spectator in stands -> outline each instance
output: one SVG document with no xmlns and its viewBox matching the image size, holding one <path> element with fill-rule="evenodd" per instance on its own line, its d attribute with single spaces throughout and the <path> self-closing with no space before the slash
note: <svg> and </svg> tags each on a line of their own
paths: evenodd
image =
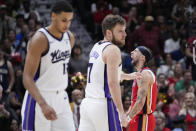
<svg viewBox="0 0 196 131">
<path fill-rule="evenodd" d="M 164 48 L 164 53 L 170 53 L 172 57 L 172 59 L 178 61 L 183 58 L 183 56 L 180 50 L 180 38 L 179 33 L 175 28 L 172 32 L 172 34 L 171 38 L 170 38 L 165 41 Z"/>
<path fill-rule="evenodd" d="M 171 17 L 172 17 L 174 21 L 175 19 L 177 29 L 179 29 L 183 24 L 187 22 L 190 16 L 193 11 L 193 8 L 190 2 L 190 0 L 179 0 L 173 7 L 172 14 L 171 12 Z"/>
<path fill-rule="evenodd" d="M 3 98 L 3 89 L 1 85 L 0 87 L 0 128 L 2 131 L 6 131 L 10 128 L 9 127 L 10 114 L 5 107 L 5 101 L 1 98 Z"/>
<path fill-rule="evenodd" d="M 19 129 L 19 125 L 17 120 L 13 119 L 11 121 L 10 130 L 8 131 L 22 131 Z"/>
<path fill-rule="evenodd" d="M 15 23 L 13 18 L 9 16 L 8 17 L 7 10 L 7 6 L 3 4 L 4 5 L 0 5 L 0 40 L 1 40 L 7 37 L 8 33 L 8 32 L 10 29 L 14 29 L 15 27 Z"/>
<path fill-rule="evenodd" d="M 85 74 L 87 73 L 88 61 L 83 58 L 82 53 L 82 49 L 80 45 L 75 45 L 72 50 L 72 56 L 69 63 L 68 68 L 70 74 L 75 74 L 77 72 L 82 72 L 80 73 Z"/>
<path fill-rule="evenodd" d="M 157 85 L 159 93 L 162 93 L 167 94 L 168 87 L 168 83 L 166 75 L 162 73 L 160 73 L 157 78 Z"/>
<path fill-rule="evenodd" d="M 138 16 L 137 7 L 134 6 L 130 9 L 127 22 L 127 27 L 130 32 L 132 32 L 136 29 L 138 28 L 140 23 L 139 24 Z"/>
<path fill-rule="evenodd" d="M 26 91 L 23 85 L 22 80 L 23 74 L 22 76 L 23 72 L 23 67 L 21 64 L 20 66 L 16 66 L 15 69 L 15 79 L 16 77 L 14 88 L 15 93 L 19 102 L 22 103 L 25 92 Z"/>
<path fill-rule="evenodd" d="M 164 54 L 163 57 L 164 60 L 162 64 L 161 62 L 161 64 L 158 68 L 156 73 L 158 77 L 159 75 L 159 74 L 163 73 L 167 78 L 172 77 L 174 75 L 174 71 L 173 71 L 175 63 L 175 62 L 172 58 L 170 54 Z"/>
<path fill-rule="evenodd" d="M 185 117 L 186 127 L 187 128 L 186 131 L 195 131 L 196 129 L 196 108 L 195 99 L 195 95 L 193 93 L 189 92 L 187 94 L 186 92 L 184 104 L 179 113 L 179 116 L 183 116 Z"/>
<path fill-rule="evenodd" d="M 166 28 L 166 24 L 165 17 L 162 15 L 158 15 L 156 19 L 156 23 L 159 28 L 160 28 L 161 34 L 163 34 L 163 32 L 164 32 Z"/>
<path fill-rule="evenodd" d="M 183 70 L 182 65 L 181 63 L 177 62 L 174 67 L 174 75 L 168 78 L 168 82 L 170 83 L 168 83 L 170 88 L 172 89 L 173 88 L 175 90 L 176 83 L 181 80 L 183 79 L 184 68 Z"/>
<path fill-rule="evenodd" d="M 152 114 L 154 114 L 156 123 L 155 128 L 155 130 L 153 131 L 172 131 L 170 129 L 166 127 L 166 117 L 164 113 L 160 111 L 156 111 Z"/>
<path fill-rule="evenodd" d="M 192 79 L 191 71 L 187 70 L 184 72 L 184 79 L 179 81 L 179 82 L 176 83 L 175 90 L 177 92 L 182 91 L 180 90 L 185 90 L 185 92 L 190 85 L 191 85 L 195 86 L 196 82 L 195 84 L 195 80 L 194 82 Z"/>
<path fill-rule="evenodd" d="M 111 11 L 109 7 L 109 4 L 106 2 L 108 1 L 100 0 L 96 3 L 96 10 L 97 8 L 96 12 L 93 13 L 93 17 L 95 24 L 96 31 L 97 35 L 96 34 L 97 39 L 102 39 L 103 37 L 101 29 L 101 24 L 105 16 L 111 13 Z"/>
<path fill-rule="evenodd" d="M 126 95 L 122 98 L 123 106 L 124 109 L 126 113 L 127 112 L 131 104 L 131 101 L 130 96 Z"/>
<path fill-rule="evenodd" d="M 26 1 L 26 0 L 22 2 L 21 7 L 18 11 L 19 14 L 24 14 L 24 19 L 26 20 L 28 17 L 30 10 L 30 1 Z"/>
<path fill-rule="evenodd" d="M 36 29 L 36 21 L 33 19 L 29 19 L 28 22 L 29 31 L 32 33 L 35 33 Z"/>
<path fill-rule="evenodd" d="M 27 51 L 26 48 L 27 48 L 27 44 L 29 39 L 28 35 L 30 34 L 29 28 L 27 24 L 23 24 L 21 30 L 21 31 L 18 35 L 17 33 L 16 40 L 19 41 L 20 48 L 20 52 L 22 60 L 22 65 L 24 62 Z"/>
<path fill-rule="evenodd" d="M 76 128 L 77 129 L 78 129 L 80 121 L 80 105 L 84 96 L 81 90 L 77 89 L 74 89 L 72 92 L 72 103 L 70 103 L 71 108 L 73 113 L 74 124 Z"/>
<path fill-rule="evenodd" d="M 16 24 L 15 28 L 16 34 L 19 34 L 21 32 L 22 28 L 22 27 L 25 23 L 24 19 L 24 15 L 22 14 L 18 14 L 16 17 Z"/>
<path fill-rule="evenodd" d="M 9 105 L 11 109 L 10 110 L 12 114 L 18 122 L 19 122 L 21 114 L 21 108 L 22 104 L 19 100 L 17 93 L 13 90 L 14 91 L 11 91 L 8 97 L 8 99 Z"/>
<path fill-rule="evenodd" d="M 125 18 L 126 22 L 128 20 L 129 10 L 130 10 L 130 6 L 127 0 L 121 0 L 120 3 L 119 7 L 121 15 Z"/>
<path fill-rule="evenodd" d="M 13 87 L 15 80 L 14 74 L 14 70 L 12 65 L 10 61 L 5 58 L 2 46 L 0 46 L 0 85 L 2 86 L 4 91 L 3 92 L 3 93 L 5 97 L 6 98 L 11 91 Z"/>
<path fill-rule="evenodd" d="M 173 21 L 169 19 L 169 21 L 168 19 L 165 23 L 165 28 L 163 29 L 161 29 L 163 40 L 165 40 L 171 38 L 173 29 L 175 29 L 174 26 L 174 22 Z"/>
<path fill-rule="evenodd" d="M 119 8 L 117 7 L 113 7 L 112 10 L 111 14 L 112 13 L 114 15 L 120 15 Z"/>
<path fill-rule="evenodd" d="M 18 52 L 21 48 L 19 47 L 21 46 L 19 40 L 16 40 L 16 33 L 14 29 L 10 29 L 12 30 L 9 30 L 8 34 L 8 38 L 11 43 L 11 48 L 10 46 L 11 50 L 11 54 Z"/>
<path fill-rule="evenodd" d="M 40 18 L 39 13 L 36 11 L 30 11 L 29 15 L 27 19 L 28 22 L 30 19 L 33 19 L 36 23 L 41 21 Z"/>
<path fill-rule="evenodd" d="M 191 18 L 188 24 L 189 24 L 188 27 L 188 33 L 189 37 L 194 36 L 196 33 L 196 10 L 193 12 L 192 13 Z"/>
<path fill-rule="evenodd" d="M 169 104 L 169 107 L 168 118 L 172 121 L 177 117 L 180 110 L 180 106 L 179 103 L 180 103 L 176 97 L 175 97 L 172 102 L 172 103 Z M 182 96 L 181 98 L 183 98 Z"/>
<path fill-rule="evenodd" d="M 127 51 L 129 52 L 135 47 L 141 45 L 143 45 L 151 49 L 153 53 L 155 60 L 156 66 L 159 66 L 160 62 L 160 58 L 163 52 L 163 49 L 162 51 L 164 44 L 163 46 L 163 41 L 161 33 L 159 28 L 155 27 L 154 24 L 154 18 L 151 16 L 146 16 L 145 19 L 145 23 L 139 28 L 134 31 L 129 37 L 128 44 L 127 42 L 126 48 L 127 46 Z"/>
</svg>

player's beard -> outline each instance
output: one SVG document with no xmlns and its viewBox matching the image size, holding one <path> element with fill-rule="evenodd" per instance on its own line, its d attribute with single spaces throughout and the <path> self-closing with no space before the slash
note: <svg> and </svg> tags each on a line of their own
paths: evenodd
<svg viewBox="0 0 196 131">
<path fill-rule="evenodd" d="M 112 35 L 113 37 L 111 42 L 119 47 L 121 47 L 125 44 L 117 40 L 116 39 L 112 31 Z"/>
<path fill-rule="evenodd" d="M 132 64 L 135 68 L 139 62 L 139 60 L 135 60 L 133 61 L 132 59 Z"/>
</svg>

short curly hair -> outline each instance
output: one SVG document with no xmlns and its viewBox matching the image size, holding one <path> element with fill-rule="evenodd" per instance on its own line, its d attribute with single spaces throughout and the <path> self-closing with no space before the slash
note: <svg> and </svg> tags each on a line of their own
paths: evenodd
<svg viewBox="0 0 196 131">
<path fill-rule="evenodd" d="M 106 30 L 111 30 L 118 24 L 122 25 L 126 25 L 126 23 L 125 19 L 118 15 L 113 15 L 109 14 L 111 15 L 107 15 L 104 19 L 102 23 L 102 32 L 105 37 L 106 33 Z"/>
</svg>

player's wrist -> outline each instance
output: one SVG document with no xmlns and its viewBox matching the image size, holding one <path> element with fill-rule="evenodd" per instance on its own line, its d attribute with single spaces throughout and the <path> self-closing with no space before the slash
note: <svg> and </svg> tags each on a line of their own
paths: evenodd
<svg viewBox="0 0 196 131">
<path fill-rule="evenodd" d="M 41 101 L 38 102 L 38 103 L 41 108 L 45 106 L 46 105 L 48 104 L 43 100 Z"/>
</svg>

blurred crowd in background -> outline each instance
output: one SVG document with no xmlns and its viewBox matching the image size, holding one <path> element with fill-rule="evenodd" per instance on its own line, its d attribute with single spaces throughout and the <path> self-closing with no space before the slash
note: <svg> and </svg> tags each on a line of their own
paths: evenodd
<svg viewBox="0 0 196 131">
<path fill-rule="evenodd" d="M 154 114 L 156 119 L 156 127 L 155 131 L 196 131 L 196 103 L 195 99 L 196 91 L 196 64 L 193 63 L 193 41 L 196 40 L 196 0 L 67 0 L 73 5 L 75 12 L 93 40 L 93 44 L 103 38 L 101 27 L 101 23 L 105 16 L 109 14 L 118 14 L 125 18 L 127 23 L 127 37 L 125 47 L 121 47 L 123 64 L 123 72 L 130 73 L 136 70 L 131 65 L 130 53 L 136 46 L 143 45 L 149 47 L 153 53 L 153 59 L 150 63 L 150 67 L 156 75 L 158 88 L 157 110 Z M 40 17 L 39 12 L 30 8 L 32 0 L 0 0 L 0 127 L 1 131 L 21 131 L 21 117 L 20 112 L 25 89 L 22 82 L 23 69 L 27 50 L 28 41 L 37 30 L 43 26 L 47 26 L 45 21 Z M 79 110 L 79 106 L 85 94 L 84 92 L 86 81 L 86 76 L 88 61 L 88 56 L 83 55 L 82 43 L 76 43 L 72 50 L 72 53 L 68 69 L 69 75 L 69 85 L 67 89 L 70 99 L 70 103 L 74 116 L 75 126 L 78 127 L 80 117 Z M 131 103 L 131 95 L 132 81 L 121 81 L 121 85 L 124 109 L 127 111 Z M 41 1 L 50 1 L 48 0 L 38 0 Z M 72 33 L 77 34 L 77 32 Z"/>
</svg>

